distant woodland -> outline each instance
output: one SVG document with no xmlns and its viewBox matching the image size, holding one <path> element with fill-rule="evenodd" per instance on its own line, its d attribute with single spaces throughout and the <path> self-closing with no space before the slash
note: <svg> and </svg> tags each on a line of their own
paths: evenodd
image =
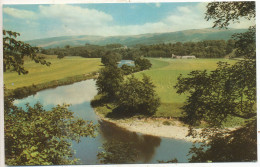
<svg viewBox="0 0 260 167">
<path fill-rule="evenodd" d="M 172 57 L 172 54 L 183 56 L 186 55 L 193 55 L 199 58 L 222 58 L 229 54 L 234 50 L 235 46 L 235 40 L 231 39 L 227 41 L 223 40 L 209 40 L 198 42 L 189 42 L 183 43 L 179 42 L 175 43 L 147 45 L 137 45 L 133 47 L 127 47 L 123 45 L 119 44 L 109 44 L 104 46 L 96 45 L 85 44 L 85 46 L 76 46 L 71 47 L 70 45 L 66 45 L 65 47 L 61 48 L 60 47 L 47 49 L 41 49 L 42 54 L 54 55 L 58 55 L 58 58 L 62 58 L 66 56 L 79 56 L 87 58 L 99 58 L 103 56 L 108 52 L 112 52 L 117 53 L 121 55 L 123 59 L 128 59 L 132 60 L 141 56 L 146 57 L 157 57 L 168 58 Z"/>
</svg>

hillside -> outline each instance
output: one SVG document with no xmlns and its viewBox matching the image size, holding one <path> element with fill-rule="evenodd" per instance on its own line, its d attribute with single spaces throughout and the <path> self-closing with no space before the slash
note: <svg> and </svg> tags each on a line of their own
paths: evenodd
<svg viewBox="0 0 260 167">
<path fill-rule="evenodd" d="M 147 45 L 161 43 L 190 42 L 188 41 L 194 42 L 206 40 L 229 40 L 233 33 L 238 33 L 245 32 L 245 29 L 220 29 L 222 30 L 217 29 L 213 29 L 197 29 L 181 31 L 165 33 L 161 33 L 145 34 L 129 36 L 112 36 L 108 37 L 96 36 L 83 35 L 79 36 L 66 36 L 41 39 L 26 41 L 28 43 L 34 46 L 37 46 L 45 48 L 62 47 L 66 45 L 74 46 L 85 45 L 86 43 L 90 44 L 99 45 L 103 45 L 115 43 L 119 43 L 128 46 L 132 46 L 138 44 L 143 44 Z"/>
</svg>

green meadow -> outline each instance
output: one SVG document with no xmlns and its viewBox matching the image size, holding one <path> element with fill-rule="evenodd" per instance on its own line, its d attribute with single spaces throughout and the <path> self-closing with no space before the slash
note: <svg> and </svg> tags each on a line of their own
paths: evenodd
<svg viewBox="0 0 260 167">
<path fill-rule="evenodd" d="M 102 67 L 101 65 L 100 58 L 93 58 L 71 57 L 66 57 L 62 59 L 57 59 L 56 56 L 46 56 L 46 60 L 50 62 L 51 62 L 51 66 L 47 66 L 35 63 L 34 61 L 26 60 L 24 65 L 25 69 L 29 71 L 29 73 L 25 75 L 19 75 L 15 72 L 5 72 L 4 75 L 4 83 L 6 88 L 9 89 L 14 89 L 26 86 L 37 85 L 47 83 L 52 81 L 65 80 L 71 77 L 82 75 L 86 75 L 92 72 L 98 71 L 98 69 Z"/>
<path fill-rule="evenodd" d="M 178 76 L 181 74 L 185 76 L 192 71 L 197 70 L 206 70 L 211 71 L 217 69 L 217 62 L 222 61 L 228 62 L 230 64 L 234 64 L 237 60 L 223 59 L 160 59 L 150 58 L 150 60 L 153 65 L 150 70 L 143 71 L 135 74 L 138 78 L 142 78 L 142 74 L 146 74 L 146 75 L 151 77 L 152 82 L 156 85 L 156 90 L 161 100 L 161 105 L 158 110 L 155 114 L 156 117 L 181 117 L 181 112 L 180 108 L 184 103 L 187 96 L 184 94 L 180 95 L 176 93 L 176 89 L 174 89 L 174 85 L 176 85 Z"/>
</svg>

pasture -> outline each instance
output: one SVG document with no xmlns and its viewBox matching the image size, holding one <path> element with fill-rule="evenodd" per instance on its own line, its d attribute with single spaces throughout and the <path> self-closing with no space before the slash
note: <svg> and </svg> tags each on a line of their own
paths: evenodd
<svg viewBox="0 0 260 167">
<path fill-rule="evenodd" d="M 15 72 L 11 72 L 9 71 L 4 73 L 4 83 L 6 88 L 9 89 L 14 89 L 26 86 L 36 85 L 64 79 L 71 77 L 90 73 L 98 70 L 101 66 L 100 58 L 93 58 L 71 57 L 66 57 L 62 59 L 57 59 L 56 56 L 47 56 L 46 59 L 47 61 L 51 62 L 51 66 L 47 66 L 35 63 L 34 61 L 29 60 L 25 60 L 25 64 L 24 65 L 25 69 L 29 71 L 29 73 L 25 75 L 19 75 Z"/>
<path fill-rule="evenodd" d="M 146 74 L 146 75 L 151 77 L 152 82 L 156 85 L 156 91 L 159 96 L 161 100 L 161 105 L 158 110 L 155 114 L 156 117 L 177 117 L 181 116 L 181 112 L 180 108 L 184 103 L 187 96 L 184 94 L 180 95 L 176 93 L 176 89 L 172 86 L 176 85 L 178 76 L 181 74 L 185 76 L 192 71 L 197 70 L 206 70 L 211 71 L 217 69 L 217 62 L 222 61 L 228 62 L 230 64 L 234 64 L 237 60 L 221 59 L 166 59 L 150 58 L 150 60 L 153 65 L 150 70 L 143 71 L 135 74 L 138 78 L 141 78 L 142 74 Z"/>
</svg>

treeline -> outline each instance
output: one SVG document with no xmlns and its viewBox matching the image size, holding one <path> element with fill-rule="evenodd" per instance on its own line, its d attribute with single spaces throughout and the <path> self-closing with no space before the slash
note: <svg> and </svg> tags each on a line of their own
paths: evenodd
<svg viewBox="0 0 260 167">
<path fill-rule="evenodd" d="M 222 58 L 233 51 L 235 45 L 235 41 L 233 40 L 227 40 L 229 41 L 221 40 L 206 40 L 208 41 L 195 42 L 191 42 L 181 43 L 181 42 L 165 44 L 160 44 L 145 46 L 141 46 L 140 49 L 144 54 L 144 56 L 149 57 L 172 57 L 172 54 L 181 56 L 188 55 L 193 55 L 197 57 L 198 58 Z"/>
<path fill-rule="evenodd" d="M 181 43 L 181 42 L 165 44 L 145 45 L 137 45 L 133 47 L 129 48 L 120 44 L 110 44 L 103 46 L 94 45 L 86 44 L 85 46 L 71 47 L 68 45 L 63 48 L 59 48 L 41 49 L 41 53 L 51 55 L 58 55 L 58 58 L 62 58 L 66 56 L 79 56 L 89 58 L 101 58 L 109 52 L 115 54 L 120 54 L 122 57 L 122 59 L 126 59 L 133 60 L 142 56 L 145 57 L 159 57 L 168 58 L 172 57 L 172 54 L 183 56 L 186 55 L 193 55 L 199 58 L 222 58 L 233 51 L 235 46 L 235 40 L 232 39 L 227 41 L 223 40 L 210 40 L 198 42 L 191 42 Z"/>
</svg>

